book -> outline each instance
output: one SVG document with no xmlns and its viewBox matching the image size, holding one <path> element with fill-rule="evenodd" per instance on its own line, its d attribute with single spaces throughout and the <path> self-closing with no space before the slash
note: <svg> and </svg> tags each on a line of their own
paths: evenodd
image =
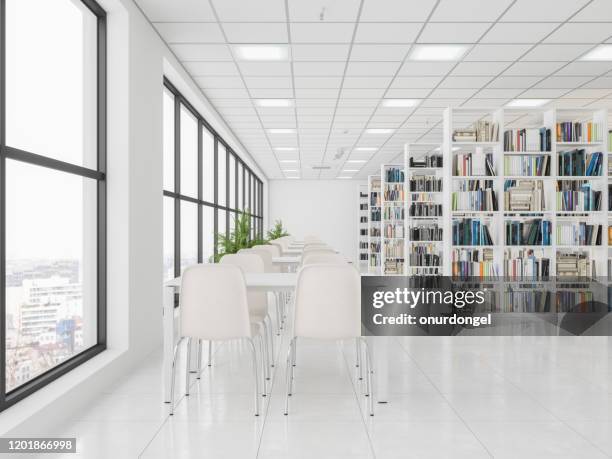
<svg viewBox="0 0 612 459">
<path fill-rule="evenodd" d="M 546 210 L 544 188 L 544 183 L 540 180 L 517 180 L 511 179 L 504 182 L 504 210 L 509 211 L 541 211 Z"/>
<path fill-rule="evenodd" d="M 515 246 L 520 246 L 525 245 L 534 246 L 538 245 L 547 246 L 551 245 L 551 232 L 552 224 L 549 220 L 535 219 L 533 220 L 505 221 L 505 235 L 506 245 Z"/>
<path fill-rule="evenodd" d="M 557 245 L 583 245 L 600 246 L 602 242 L 602 225 L 587 224 L 586 222 L 558 222 L 556 229 L 556 237 Z"/>
<path fill-rule="evenodd" d="M 523 176 L 550 176 L 550 155 L 504 155 L 504 175 Z"/>
<path fill-rule="evenodd" d="M 487 224 L 478 219 L 466 218 L 468 219 L 454 220 L 452 223 L 452 243 L 457 246 L 466 245 L 470 246 L 487 245 L 494 245 L 489 229 Z"/>
<path fill-rule="evenodd" d="M 494 263 L 493 249 L 464 249 L 456 248 L 451 251 L 451 276 L 463 278 L 472 277 L 495 277 L 499 275 L 497 268 Z"/>
<path fill-rule="evenodd" d="M 531 279 L 536 280 L 548 279 L 550 272 L 550 259 L 544 256 L 542 250 L 524 249 L 506 249 L 504 252 L 504 276 L 513 279 Z"/>
<path fill-rule="evenodd" d="M 551 130 L 547 128 L 543 127 L 541 128 L 519 129 L 512 129 L 504 131 L 504 151 L 513 152 L 517 151 L 530 152 L 551 151 Z"/>
<path fill-rule="evenodd" d="M 453 211 L 458 210 L 485 211 L 494 211 L 498 210 L 498 203 L 492 180 L 465 180 L 458 184 L 458 191 L 454 191 L 451 196 L 451 207 Z"/>
<path fill-rule="evenodd" d="M 421 158 L 417 159 L 410 157 L 409 160 L 409 168 L 422 168 L 443 167 L 443 156 L 440 154 L 433 154 L 431 155 L 426 155 Z"/>
<path fill-rule="evenodd" d="M 585 180 L 556 180 L 556 198 L 558 211 L 597 211 L 601 209 L 601 199 L 602 201 L 601 191 L 592 190 L 590 182 Z"/>
<path fill-rule="evenodd" d="M 558 153 L 558 176 L 600 176 L 602 172 L 603 160 L 603 154 L 600 152 L 587 152 L 583 149 L 576 149 L 569 151 L 563 151 Z"/>
<path fill-rule="evenodd" d="M 557 142 L 577 142 L 584 143 L 601 142 L 603 134 L 602 129 L 602 124 L 591 121 L 585 121 L 581 122 L 577 121 L 569 121 L 567 122 L 560 122 L 556 124 L 556 130 Z"/>
</svg>

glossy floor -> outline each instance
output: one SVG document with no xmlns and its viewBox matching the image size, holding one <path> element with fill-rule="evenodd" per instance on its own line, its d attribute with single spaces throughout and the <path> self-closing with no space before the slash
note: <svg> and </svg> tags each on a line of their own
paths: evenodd
<svg viewBox="0 0 612 459">
<path fill-rule="evenodd" d="M 390 338 L 390 363 L 389 404 L 377 404 L 374 418 L 367 415 L 363 384 L 356 379 L 353 344 L 301 342 L 298 348 L 295 385 L 289 416 L 284 416 L 284 377 L 287 337 L 277 342 L 277 365 L 259 418 L 254 417 L 251 372 L 247 347 L 238 343 L 222 345 L 214 355 L 213 366 L 204 370 L 200 380 L 193 378 L 190 397 L 184 397 L 183 370 L 178 379 L 179 396 L 175 416 L 168 417 L 168 406 L 162 403 L 161 352 L 154 352 L 140 367 L 110 388 L 88 409 L 77 414 L 71 422 L 58 428 L 58 434 L 78 437 L 78 453 L 85 458 L 303 458 L 353 458 L 462 457 L 473 459 L 483 457 L 508 458 L 603 458 L 612 456 L 612 343 L 608 338 L 506 337 L 484 338 Z"/>
</svg>

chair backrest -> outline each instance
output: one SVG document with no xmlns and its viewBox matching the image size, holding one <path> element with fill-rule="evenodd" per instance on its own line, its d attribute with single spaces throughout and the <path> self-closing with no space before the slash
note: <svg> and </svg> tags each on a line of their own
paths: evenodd
<svg viewBox="0 0 612 459">
<path fill-rule="evenodd" d="M 274 246 L 278 248 L 280 255 L 281 256 L 287 249 L 287 245 L 278 239 L 273 240 L 269 241 L 269 244 Z"/>
<path fill-rule="evenodd" d="M 239 267 L 243 273 L 264 273 L 265 266 L 263 260 L 258 254 L 252 253 L 240 253 L 238 254 L 230 254 L 222 256 L 220 263 L 226 265 L 233 265 Z M 248 307 L 251 312 L 259 315 L 267 313 L 267 296 L 266 292 L 254 291 L 248 291 L 247 293 Z"/>
<path fill-rule="evenodd" d="M 310 264 L 347 264 L 347 260 L 342 256 L 338 254 L 325 251 L 321 252 L 315 251 L 304 253 L 301 262 L 302 266 Z"/>
<path fill-rule="evenodd" d="M 241 270 L 237 266 L 214 264 L 198 264 L 185 269 L 181 280 L 180 311 L 181 335 L 209 340 L 222 340 L 233 339 L 251 336 L 247 291 L 244 276 Z"/>
<path fill-rule="evenodd" d="M 273 257 L 271 253 L 268 249 L 262 248 L 262 246 L 255 246 L 249 249 L 241 249 L 238 253 L 240 254 L 245 253 L 249 253 L 254 254 L 260 257 L 264 263 L 264 272 L 275 272 L 274 268 L 273 261 L 272 262 Z"/>
<path fill-rule="evenodd" d="M 294 336 L 326 339 L 342 339 L 355 338 L 361 336 L 361 285 L 360 276 L 356 269 L 349 265 L 309 265 L 304 267 L 299 271 L 295 296 Z"/>
<path fill-rule="evenodd" d="M 260 245 L 253 247 L 262 250 L 266 250 L 270 252 L 272 257 L 280 257 L 281 255 L 281 250 L 279 246 L 271 244 L 267 244 L 263 245 Z"/>
<path fill-rule="evenodd" d="M 309 253 L 335 253 L 335 251 L 333 248 L 326 246 L 308 246 L 303 249 L 303 254 L 305 255 Z"/>
<path fill-rule="evenodd" d="M 321 242 L 319 238 L 317 236 L 313 235 L 305 235 L 303 239 L 305 243 L 314 242 Z"/>
</svg>

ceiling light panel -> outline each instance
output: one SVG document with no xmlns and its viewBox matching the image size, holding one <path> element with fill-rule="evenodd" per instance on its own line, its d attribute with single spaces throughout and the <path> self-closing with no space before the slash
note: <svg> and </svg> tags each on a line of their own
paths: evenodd
<svg viewBox="0 0 612 459">
<path fill-rule="evenodd" d="M 457 61 L 464 55 L 467 50 L 467 45 L 462 45 L 430 44 L 426 45 L 420 44 L 422 45 L 415 45 L 409 57 L 410 60 L 417 61 Z"/>
<path fill-rule="evenodd" d="M 234 49 L 237 59 L 247 61 L 283 61 L 287 60 L 289 55 L 287 46 L 281 45 L 235 45 Z"/>
</svg>

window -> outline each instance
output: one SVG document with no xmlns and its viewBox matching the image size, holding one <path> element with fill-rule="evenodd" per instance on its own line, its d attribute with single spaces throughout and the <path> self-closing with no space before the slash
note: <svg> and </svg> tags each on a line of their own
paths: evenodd
<svg viewBox="0 0 612 459">
<path fill-rule="evenodd" d="M 4 58 L 0 63 L 1 98 L 0 103 L 0 266 L 0 314 L 3 330 L 0 353 L 0 411 L 5 409 L 105 349 L 106 337 L 106 229 L 105 123 L 106 119 L 105 86 L 105 13 L 93 0 L 0 0 L 0 20 L 5 40 L 0 44 Z M 40 68 L 53 69 L 41 77 Z"/>
<path fill-rule="evenodd" d="M 216 250 L 216 233 L 227 234 L 232 231 L 237 214 L 236 210 L 248 212 L 252 223 L 252 237 L 260 236 L 263 228 L 263 214 L 258 205 L 257 210 L 247 204 L 251 190 L 262 183 L 233 151 L 226 145 L 218 135 L 169 81 L 165 79 L 163 93 L 164 201 L 164 277 L 170 278 L 179 276 L 187 266 L 197 263 L 207 263 L 213 261 Z"/>
</svg>

